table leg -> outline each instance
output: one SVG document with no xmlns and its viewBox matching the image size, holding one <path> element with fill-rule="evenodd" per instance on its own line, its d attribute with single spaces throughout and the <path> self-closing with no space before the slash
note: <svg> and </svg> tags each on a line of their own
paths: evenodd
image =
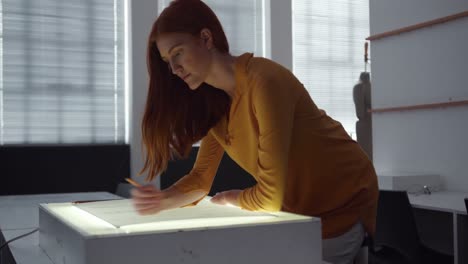
<svg viewBox="0 0 468 264">
<path fill-rule="evenodd" d="M 9 246 L 5 246 L 5 247 L 1 249 L 0 254 L 0 263 L 3 264 L 16 264 L 11 253 Z M 2 232 L 0 228 L 0 245 L 3 245 L 6 241 L 5 237 L 4 237 Z"/>
<path fill-rule="evenodd" d="M 457 249 L 458 249 L 457 253 L 458 253 L 455 257 L 460 264 L 464 264 L 468 263 L 468 215 L 462 214 L 457 214 L 457 218 L 456 222 L 457 226 L 456 233 L 457 231 Z"/>
</svg>

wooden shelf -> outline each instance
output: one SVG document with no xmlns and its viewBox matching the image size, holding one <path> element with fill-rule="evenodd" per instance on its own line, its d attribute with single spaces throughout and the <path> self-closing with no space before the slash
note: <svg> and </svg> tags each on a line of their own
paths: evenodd
<svg viewBox="0 0 468 264">
<path fill-rule="evenodd" d="M 371 41 L 381 39 L 387 37 L 396 35 L 416 30 L 427 27 L 433 26 L 439 24 L 445 23 L 451 21 L 461 18 L 466 17 L 468 17 L 468 10 L 463 12 L 444 17 L 416 24 L 398 29 L 370 36 L 365 39 Z"/>
<path fill-rule="evenodd" d="M 468 105 L 468 100 L 462 100 L 460 101 L 453 101 L 437 103 L 426 104 L 414 105 L 404 106 L 385 108 L 380 108 L 372 109 L 368 110 L 368 112 L 373 113 L 394 112 L 399 111 L 406 111 L 417 110 L 426 109 L 441 108 L 456 107 Z"/>
</svg>

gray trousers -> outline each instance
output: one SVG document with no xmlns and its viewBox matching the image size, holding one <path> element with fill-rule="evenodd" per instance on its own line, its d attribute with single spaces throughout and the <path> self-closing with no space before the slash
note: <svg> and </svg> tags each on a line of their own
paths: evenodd
<svg viewBox="0 0 468 264">
<path fill-rule="evenodd" d="M 322 247 L 323 259 L 327 262 L 335 264 L 352 264 L 360 249 L 365 235 L 365 231 L 363 226 L 360 221 L 348 231 L 342 235 L 338 237 L 327 239 L 322 240 Z"/>
</svg>

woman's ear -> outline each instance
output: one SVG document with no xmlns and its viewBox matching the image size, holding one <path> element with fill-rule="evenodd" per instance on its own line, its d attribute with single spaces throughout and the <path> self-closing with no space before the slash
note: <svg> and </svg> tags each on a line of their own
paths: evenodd
<svg viewBox="0 0 468 264">
<path fill-rule="evenodd" d="M 206 28 L 205 28 L 200 31 L 200 37 L 202 42 L 208 50 L 211 50 L 213 47 L 213 38 L 212 34 L 210 30 Z"/>
</svg>

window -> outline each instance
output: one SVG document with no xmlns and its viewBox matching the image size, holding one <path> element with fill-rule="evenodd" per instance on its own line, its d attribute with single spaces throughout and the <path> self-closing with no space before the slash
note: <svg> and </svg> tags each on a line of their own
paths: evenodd
<svg viewBox="0 0 468 264">
<path fill-rule="evenodd" d="M 239 55 L 245 52 L 252 52 L 257 56 L 264 56 L 264 24 L 263 20 L 264 0 L 239 0 L 235 1 L 229 0 L 205 0 L 204 2 L 213 10 L 220 20 L 229 42 L 231 55 Z M 159 3 L 159 8 L 160 12 L 171 2 L 167 0 L 161 0 Z"/>
<path fill-rule="evenodd" d="M 293 0 L 293 70 L 296 75 L 304 84 L 317 105 L 335 119 L 341 122 L 348 133 L 354 137 L 356 117 L 352 93 L 353 87 L 358 81 L 360 72 L 364 70 L 364 40 L 369 34 L 369 8 L 367 0 L 338 1 L 318 0 L 311 1 L 307 0 Z"/>
<path fill-rule="evenodd" d="M 0 144 L 119 143 L 124 143 L 126 137 L 124 55 L 124 0 L 100 0 L 78 1 L 48 0 L 1 0 L 0 5 L 0 42 L 0 61 Z"/>
</svg>

